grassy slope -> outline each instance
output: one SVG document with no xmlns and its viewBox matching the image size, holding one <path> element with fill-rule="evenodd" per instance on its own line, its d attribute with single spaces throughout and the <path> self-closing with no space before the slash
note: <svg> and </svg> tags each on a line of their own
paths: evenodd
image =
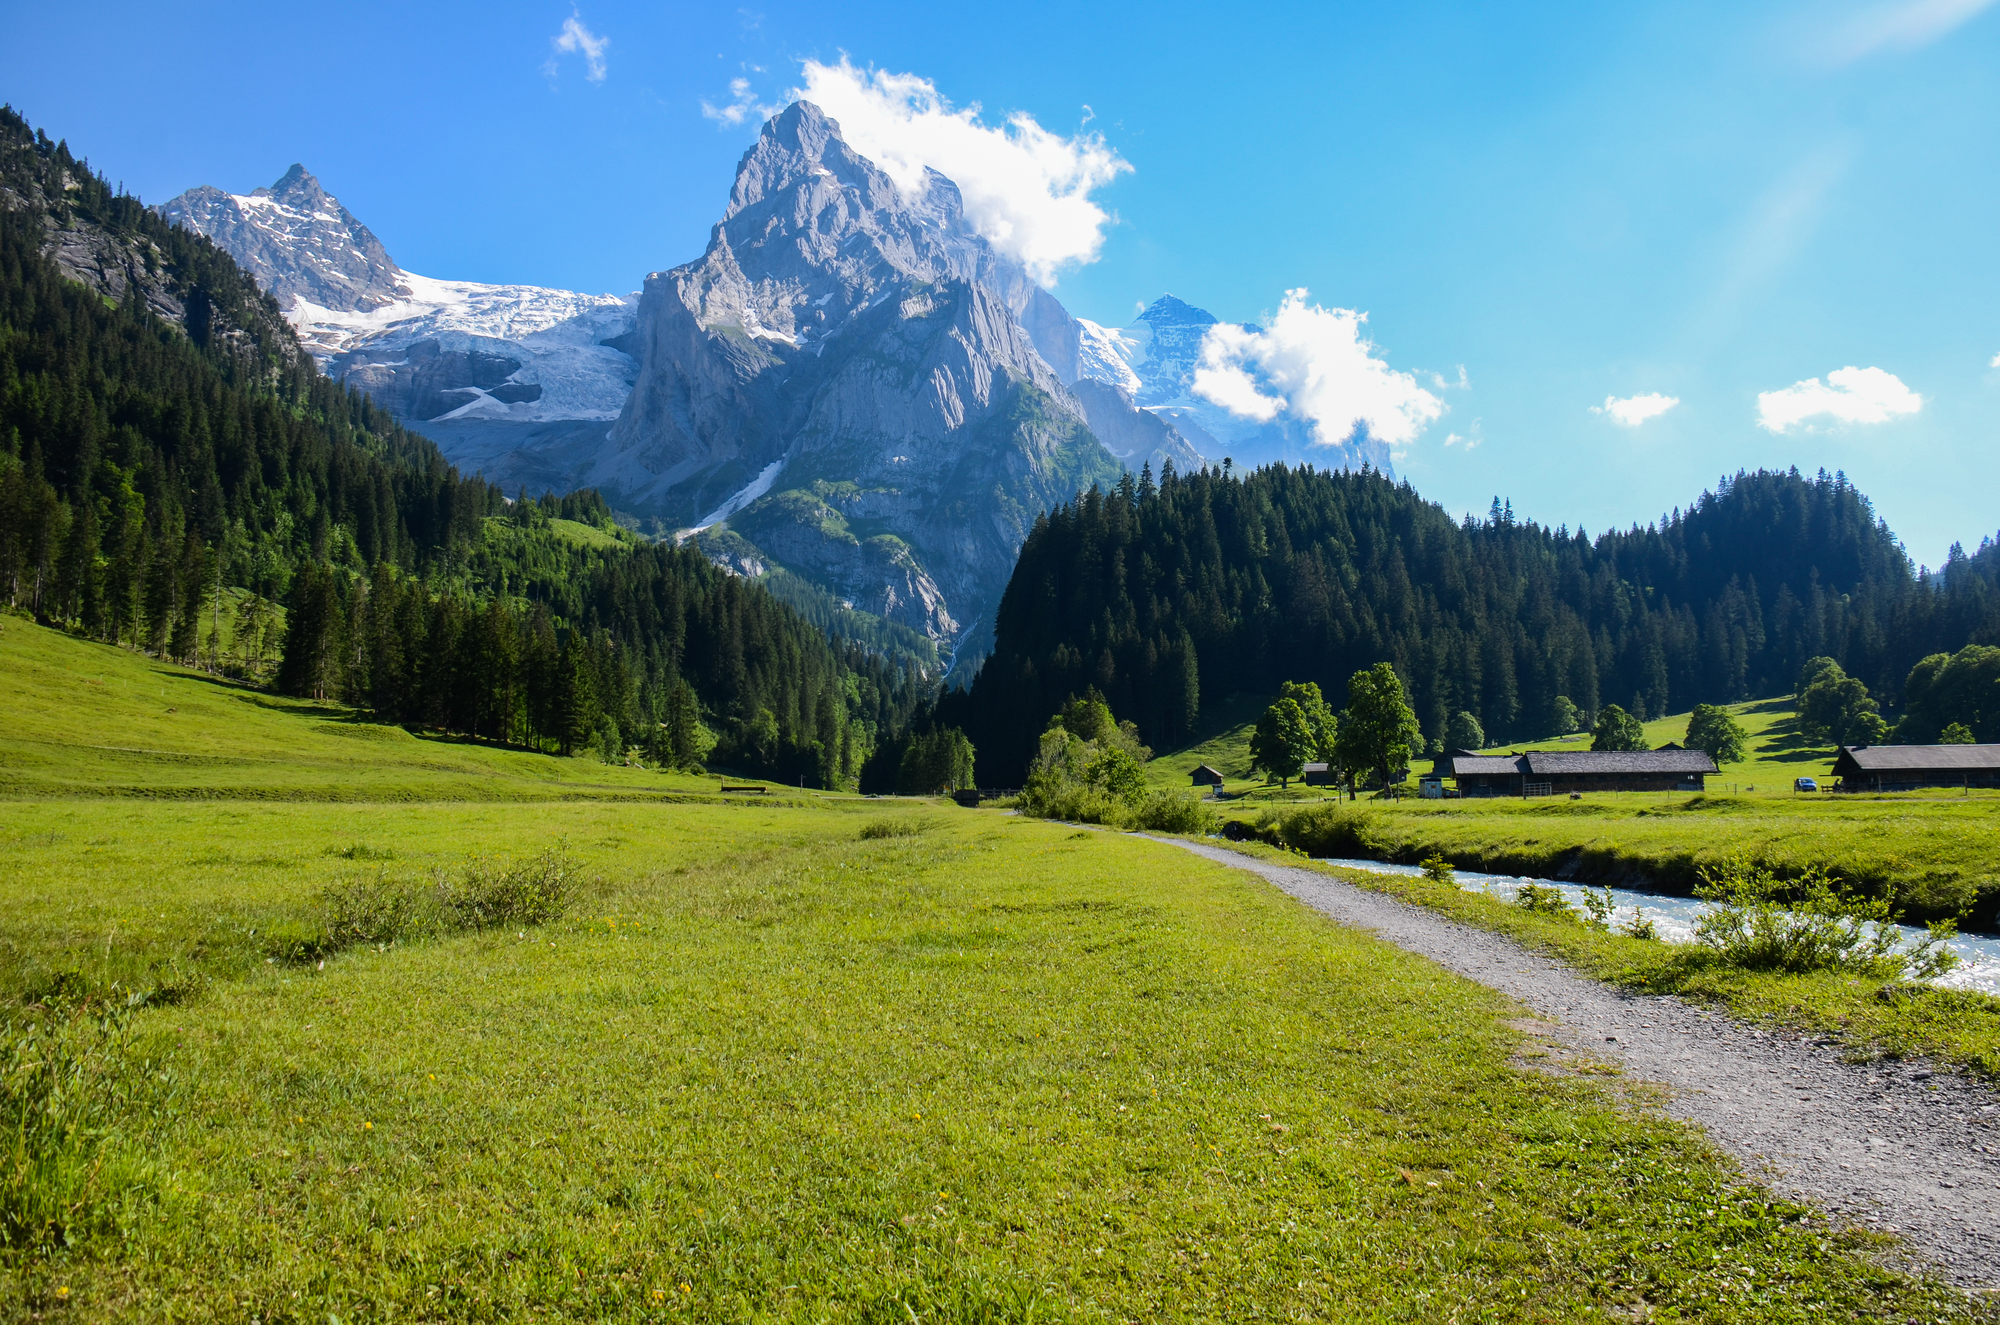
<svg viewBox="0 0 2000 1325">
<path fill-rule="evenodd" d="M 192 960 L 209 976 L 132 1015 L 136 1049 L 160 1063 L 116 1141 L 147 1172 L 114 1209 L 118 1234 L 47 1259 L 0 1262 L 8 1313 L 179 1319 L 567 1318 L 924 1321 L 1306 1318 L 1571 1320 L 1611 1315 L 1740 1321 L 1962 1319 L 1963 1301 L 1898 1281 L 1855 1253 L 1862 1245 L 1761 1196 L 1685 1129 L 1625 1105 L 1590 1071 L 1523 1071 L 1521 1030 L 1498 995 L 1304 909 L 1253 879 L 1162 845 L 981 811 L 901 805 L 911 836 L 862 839 L 883 808 L 835 798 L 734 806 L 612 799 L 528 804 L 172 802 L 93 796 L 0 803 L 0 983 L 15 1008 L 37 980 L 67 969 L 71 988 L 138 987 Z M 323 886 L 456 869 L 469 853 L 520 859 L 564 839 L 595 882 L 584 905 L 561 923 L 334 955 L 321 967 L 266 964 L 259 944 L 309 921 Z M 156 669 L 135 685 L 18 686 L 32 650 L 0 652 L 9 693 L 96 710 L 83 724 L 163 725 Z M 401 743 L 363 741 L 346 775 L 359 786 L 408 786 Z M 235 725 L 253 748 L 313 723 L 248 709 Z M 274 754 L 207 751 L 281 776 Z M 67 768 L 45 729 L 43 757 Z"/>
<path fill-rule="evenodd" d="M 5 677 L 8 717 L 0 732 L 0 797 L 86 794 L 343 800 L 520 799 L 715 791 L 716 781 L 606 766 L 593 759 L 558 759 L 451 739 L 418 738 L 399 728 L 364 723 L 345 707 L 285 699 L 105 645 L 90 643 L 11 617 L 0 617 L 0 675 Z"/>
</svg>

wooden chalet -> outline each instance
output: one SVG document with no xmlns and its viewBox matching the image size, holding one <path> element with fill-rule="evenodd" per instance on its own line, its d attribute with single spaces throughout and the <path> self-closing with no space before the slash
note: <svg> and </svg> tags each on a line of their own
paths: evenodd
<svg viewBox="0 0 2000 1325">
<path fill-rule="evenodd" d="M 1649 751 L 1532 751 L 1489 756 L 1462 750 L 1447 752 L 1436 760 L 1432 776 L 1452 778 L 1462 797 L 1550 795 L 1610 791 L 1702 791 L 1706 776 L 1719 771 L 1706 752 L 1673 747 Z"/>
<path fill-rule="evenodd" d="M 1337 785 L 1338 780 L 1337 776 L 1328 763 L 1322 762 L 1304 764 L 1302 771 L 1302 781 L 1309 786 L 1328 786 Z"/>
<path fill-rule="evenodd" d="M 1223 775 L 1211 767 L 1205 764 L 1200 764 L 1191 772 L 1191 786 L 1202 786 L 1221 787 L 1224 781 Z"/>
<path fill-rule="evenodd" d="M 2000 744 L 1958 744 L 1950 745 L 1897 745 L 1840 747 L 1830 774 L 1838 780 L 1837 791 L 1891 791 L 1930 787 L 2000 787 Z"/>
</svg>

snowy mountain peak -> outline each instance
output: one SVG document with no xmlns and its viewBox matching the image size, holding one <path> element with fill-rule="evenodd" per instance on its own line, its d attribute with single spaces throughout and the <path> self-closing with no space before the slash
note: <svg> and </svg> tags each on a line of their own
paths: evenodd
<svg viewBox="0 0 2000 1325">
<path fill-rule="evenodd" d="M 634 324 L 636 298 L 529 286 L 436 280 L 400 269 L 377 236 L 296 162 L 274 185 L 241 196 L 208 186 L 191 189 L 159 209 L 169 219 L 208 236 L 251 272 L 261 287 L 276 296 L 303 343 L 330 374 L 366 391 L 407 423 L 451 420 L 463 434 L 473 421 L 522 427 L 586 421 L 600 426 L 618 416 L 636 367 L 622 347 Z"/>
<path fill-rule="evenodd" d="M 302 164 L 295 163 L 273 186 L 237 196 L 207 185 L 191 189 L 159 208 L 167 219 L 209 236 L 248 269 L 262 287 L 288 309 L 301 300 L 342 312 L 366 312 L 410 297 L 400 271 L 378 238 L 320 185 Z"/>
</svg>

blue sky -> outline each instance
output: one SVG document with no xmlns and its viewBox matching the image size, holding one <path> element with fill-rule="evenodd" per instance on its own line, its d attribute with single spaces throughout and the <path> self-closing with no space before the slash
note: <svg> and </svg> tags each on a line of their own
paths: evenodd
<svg viewBox="0 0 2000 1325">
<path fill-rule="evenodd" d="M 1593 530 L 1656 518 L 1742 466 L 1844 469 L 1925 564 L 2000 527 L 2000 7 L 1989 0 L 1537 5 L 635 5 L 615 3 L 175 7 L 79 2 L 11 12 L 0 60 L 0 96 L 151 202 L 204 182 L 244 192 L 303 160 L 414 272 L 618 292 L 701 251 L 757 117 L 728 125 L 702 112 L 731 104 L 733 78 L 758 105 L 803 82 L 806 60 L 916 76 L 993 127 L 1020 113 L 1060 139 L 1093 134 L 1129 168 L 1087 194 L 1107 215 L 1094 261 L 1062 265 L 1055 290 L 1074 313 L 1115 326 L 1164 290 L 1231 320 L 1259 323 L 1302 286 L 1314 307 L 1365 311 L 1375 362 L 1432 394 L 1443 412 L 1398 447 L 1400 472 L 1456 513 L 1509 497 L 1520 514 Z M 1678 402 L 1630 427 L 1654 395 Z"/>
</svg>

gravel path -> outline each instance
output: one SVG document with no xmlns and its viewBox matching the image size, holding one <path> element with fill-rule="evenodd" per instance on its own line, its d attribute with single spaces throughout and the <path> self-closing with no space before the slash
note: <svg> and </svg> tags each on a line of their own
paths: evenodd
<svg viewBox="0 0 2000 1325">
<path fill-rule="evenodd" d="M 1500 936 L 1314 871 L 1255 859 L 1226 849 L 1173 840 L 1171 844 L 1263 877 L 1289 894 L 1344 923 L 1360 927 L 1518 1000 L 1554 1024 L 1553 1034 L 1602 1059 L 1621 1061 L 1629 1076 L 1668 1087 L 1668 1113 L 1697 1124 L 1775 1191 L 1802 1198 L 1864 1226 L 1896 1233 L 1951 1280 L 1969 1288 L 2000 1288 L 2000 1095 L 1956 1074 L 1936 1073 L 1917 1063 L 1846 1064 L 1834 1043 L 1763 1031 L 1668 996 L 1637 995 L 1597 982 Z"/>
</svg>

